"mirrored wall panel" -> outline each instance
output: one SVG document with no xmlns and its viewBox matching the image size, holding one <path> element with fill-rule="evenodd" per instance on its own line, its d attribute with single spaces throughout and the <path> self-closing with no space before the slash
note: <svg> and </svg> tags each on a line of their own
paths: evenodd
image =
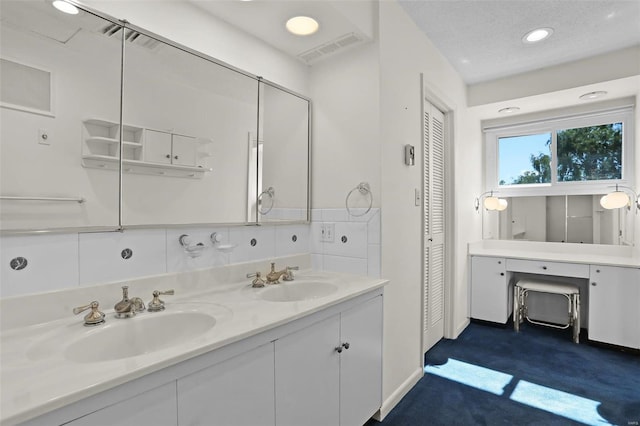
<svg viewBox="0 0 640 426">
<path fill-rule="evenodd" d="M 84 227 L 118 227 L 119 173 L 100 167 L 86 167 L 90 158 L 109 157 L 117 160 L 119 156 L 120 79 L 122 27 L 85 11 L 75 15 L 63 14 L 52 7 L 51 2 L 39 1 L 4 1 L 0 3 L 1 28 L 0 41 L 0 119 L 1 124 L 0 150 L 0 220 L 2 230 L 30 230 Z"/>
<path fill-rule="evenodd" d="M 260 82 L 260 119 L 257 139 L 254 134 L 249 137 L 249 186 L 248 219 L 252 222 L 304 221 L 308 219 L 309 189 L 309 122 L 310 110 L 309 101 L 275 86 Z M 257 198 L 252 195 L 258 193 Z"/>
<path fill-rule="evenodd" d="M 125 35 L 125 49 L 123 122 L 123 225 L 223 223 L 235 224 L 246 223 L 247 217 L 249 139 L 257 133 L 258 97 L 258 84 L 257 80 L 168 44 L 127 29 Z"/>
<path fill-rule="evenodd" d="M 599 202 L 602 195 L 576 195 L 556 196 L 516 197 L 508 198 L 508 208 L 501 212 L 483 212 L 489 218 L 493 217 L 497 222 L 499 239 L 596 244 L 633 245 L 633 227 L 634 207 L 609 210 L 603 208 Z"/>
<path fill-rule="evenodd" d="M 119 21 L 82 10 L 74 16 L 61 13 L 47 1 L 1 1 L 1 121 L 0 230 L 4 231 L 173 226 L 204 224 L 242 225 L 261 222 L 306 221 L 309 217 L 309 101 L 251 75 Z"/>
</svg>

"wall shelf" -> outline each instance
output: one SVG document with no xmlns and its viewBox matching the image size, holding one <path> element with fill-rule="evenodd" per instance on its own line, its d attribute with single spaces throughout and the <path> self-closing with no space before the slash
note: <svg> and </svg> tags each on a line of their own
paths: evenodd
<svg viewBox="0 0 640 426">
<path fill-rule="evenodd" d="M 198 146 L 213 143 L 210 139 L 201 138 L 165 133 L 169 139 L 175 138 L 187 142 L 180 145 L 180 156 L 162 152 L 161 159 L 168 158 L 166 162 L 152 161 L 159 155 L 158 150 L 163 148 L 155 144 L 150 136 L 156 135 L 160 132 L 142 127 L 127 125 L 122 125 L 123 172 L 150 175 L 199 179 L 203 177 L 205 173 L 213 170 L 195 162 L 211 155 L 198 151 Z M 87 168 L 94 168 L 115 171 L 119 170 L 120 156 L 120 125 L 116 122 L 97 119 L 89 119 L 82 122 L 82 165 Z M 192 140 L 198 143 L 188 143 Z"/>
<path fill-rule="evenodd" d="M 211 172 L 212 168 L 205 168 L 201 166 L 186 166 L 166 164 L 160 164 L 141 161 L 123 159 L 123 172 L 128 173 L 132 173 L 161 176 L 195 178 L 195 179 L 202 178 L 205 172 Z M 106 170 L 118 170 L 119 166 L 119 159 L 110 156 L 98 155 L 85 155 L 83 158 L 83 166 L 90 168 L 98 168 Z"/>
</svg>

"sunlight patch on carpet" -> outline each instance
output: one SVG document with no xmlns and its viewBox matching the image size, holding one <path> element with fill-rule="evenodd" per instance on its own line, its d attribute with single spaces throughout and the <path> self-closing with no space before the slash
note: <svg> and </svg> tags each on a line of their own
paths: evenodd
<svg viewBox="0 0 640 426">
<path fill-rule="evenodd" d="M 522 380 L 520 380 L 517 384 L 510 397 L 511 400 L 542 410 L 582 423 L 595 426 L 610 425 L 608 421 L 600 416 L 597 410 L 600 402 L 581 397 L 576 395 L 539 385 Z"/>
<path fill-rule="evenodd" d="M 469 386 L 498 395 L 503 395 L 505 386 L 509 384 L 514 376 L 450 358 L 444 365 L 428 365 L 424 367 L 425 374 L 431 374 Z"/>
</svg>

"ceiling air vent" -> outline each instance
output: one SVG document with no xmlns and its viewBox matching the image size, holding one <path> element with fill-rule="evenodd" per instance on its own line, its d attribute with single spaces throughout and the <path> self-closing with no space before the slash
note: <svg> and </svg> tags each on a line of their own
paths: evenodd
<svg viewBox="0 0 640 426">
<path fill-rule="evenodd" d="M 141 33 L 131 29 L 125 29 L 125 41 L 132 43 L 151 50 L 155 48 L 160 42 Z M 119 33 L 121 26 L 115 23 L 111 23 L 101 29 L 102 34 L 111 37 Z"/>
<path fill-rule="evenodd" d="M 311 63 L 340 51 L 349 46 L 359 44 L 365 41 L 365 38 L 355 33 L 348 33 L 331 41 L 315 47 L 314 48 L 297 55 L 297 57 L 307 63 Z"/>
</svg>

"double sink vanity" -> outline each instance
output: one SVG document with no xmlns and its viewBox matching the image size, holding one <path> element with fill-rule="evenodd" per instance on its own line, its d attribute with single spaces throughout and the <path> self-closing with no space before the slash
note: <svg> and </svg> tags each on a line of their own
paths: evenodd
<svg viewBox="0 0 640 426">
<path fill-rule="evenodd" d="M 269 269 L 266 262 L 245 263 L 189 272 L 162 275 L 109 284 L 2 299 L 1 370 L 1 424 L 48 425 L 142 424 L 169 425 L 221 424 L 284 425 L 317 424 L 361 425 L 380 408 L 382 388 L 382 313 L 384 280 L 343 274 L 311 271 L 308 255 L 277 259 L 278 265 L 299 266 L 295 279 L 253 288 L 247 272 Z M 149 306 L 157 291 L 175 290 L 173 295 L 161 296 L 166 309 L 142 310 L 120 320 L 112 307 L 122 298 L 122 286 L 127 284 L 129 295 L 139 297 Z M 73 315 L 73 307 L 90 304 L 92 300 L 99 301 L 98 311 L 103 311 L 105 322 L 85 327 L 82 315 Z"/>
</svg>

